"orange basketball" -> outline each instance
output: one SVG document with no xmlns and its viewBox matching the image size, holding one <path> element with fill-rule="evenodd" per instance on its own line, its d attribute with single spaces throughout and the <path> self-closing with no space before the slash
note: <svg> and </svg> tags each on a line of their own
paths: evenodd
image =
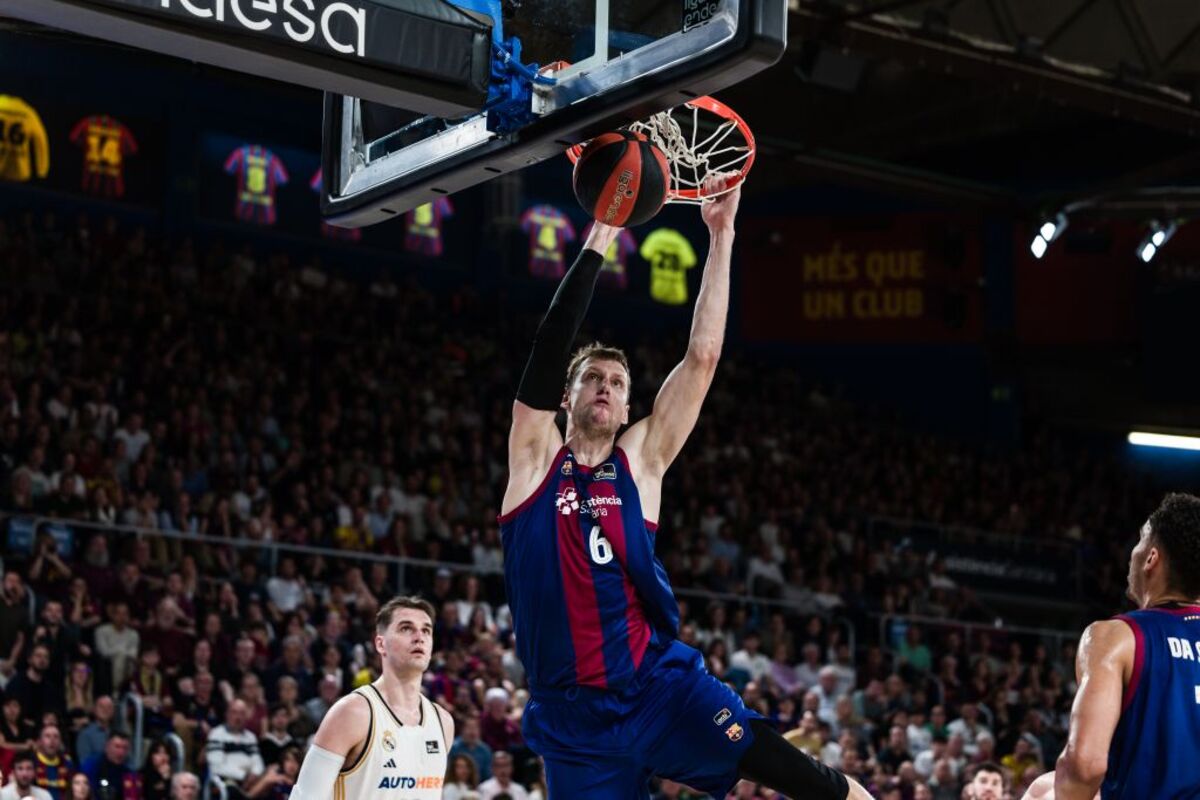
<svg viewBox="0 0 1200 800">
<path fill-rule="evenodd" d="M 626 131 L 602 134 L 585 145 L 575 165 L 573 176 L 573 186 L 576 198 L 585 211 L 597 221 L 617 227 L 635 226 L 647 222 L 660 211 L 666 200 L 670 172 L 665 155 L 642 134 Z"/>
</svg>

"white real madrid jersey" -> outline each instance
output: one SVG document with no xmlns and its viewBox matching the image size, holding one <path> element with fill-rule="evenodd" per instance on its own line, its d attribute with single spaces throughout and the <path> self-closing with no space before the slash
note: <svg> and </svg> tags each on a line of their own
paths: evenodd
<svg viewBox="0 0 1200 800">
<path fill-rule="evenodd" d="M 422 696 L 419 723 L 414 726 L 402 724 L 373 684 L 354 690 L 368 701 L 370 708 L 370 721 L 364 749 L 353 762 L 345 764 L 337 779 L 333 800 L 441 800 L 449 748 L 439 714 L 431 701 Z"/>
</svg>

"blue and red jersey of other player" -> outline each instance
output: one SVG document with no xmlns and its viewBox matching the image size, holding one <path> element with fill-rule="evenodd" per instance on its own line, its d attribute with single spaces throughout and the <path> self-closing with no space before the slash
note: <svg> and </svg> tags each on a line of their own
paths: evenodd
<svg viewBox="0 0 1200 800">
<path fill-rule="evenodd" d="M 224 171 L 229 174 L 236 174 L 238 178 L 237 199 L 234 212 L 237 219 L 271 226 L 277 221 L 276 194 L 278 186 L 288 183 L 289 176 L 281 159 L 271 151 L 258 145 L 245 145 L 231 152 L 224 165 Z"/>
<path fill-rule="evenodd" d="M 1200 734 L 1200 606 L 1173 605 L 1126 613 L 1117 617 L 1130 626 L 1135 638 L 1135 661 L 1123 701 L 1123 709 L 1109 749 L 1109 761 L 1101 792 L 1102 800 L 1125 800 L 1133 798 L 1200 798 L 1200 758 L 1196 758 Z"/>
<path fill-rule="evenodd" d="M 654 555 L 655 524 L 644 519 L 639 495 L 624 452 L 618 447 L 607 460 L 593 468 L 578 463 L 568 447 L 562 446 L 541 486 L 519 506 L 500 518 L 508 591 L 518 655 L 525 667 L 532 690 L 585 686 L 618 691 L 633 679 L 649 648 L 662 649 L 676 638 L 679 620 L 677 604 L 662 564 Z"/>
</svg>

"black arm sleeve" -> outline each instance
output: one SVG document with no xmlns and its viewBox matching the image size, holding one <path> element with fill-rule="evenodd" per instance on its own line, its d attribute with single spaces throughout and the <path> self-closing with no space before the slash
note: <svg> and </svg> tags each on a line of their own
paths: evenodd
<svg viewBox="0 0 1200 800">
<path fill-rule="evenodd" d="M 559 407 L 562 397 L 566 368 L 569 362 L 571 349 L 590 304 L 603 261 L 602 254 L 584 248 L 566 273 L 536 334 L 531 352 L 517 392 L 517 399 L 533 408 L 552 411 Z"/>
</svg>

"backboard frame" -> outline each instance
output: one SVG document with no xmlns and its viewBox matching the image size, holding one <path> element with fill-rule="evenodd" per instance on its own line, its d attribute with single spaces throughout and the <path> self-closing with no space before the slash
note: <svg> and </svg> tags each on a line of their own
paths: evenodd
<svg viewBox="0 0 1200 800">
<path fill-rule="evenodd" d="M 354 5 L 336 0 L 35 0 L 0 0 L 0 14 L 58 29 L 313 88 L 354 94 L 384 104 L 448 118 L 482 110 L 488 98 L 492 24 L 443 0 L 354 0 Z M 340 41 L 326 35 L 349 20 L 354 37 Z"/>
<path fill-rule="evenodd" d="M 739 82 L 774 64 L 786 50 L 787 0 L 720 0 L 719 10 L 701 25 L 652 43 L 593 68 L 564 70 L 563 79 L 539 96 L 545 114 L 512 134 L 489 132 L 485 112 L 395 152 L 372 159 L 358 123 L 357 99 L 327 92 L 325 100 L 323 169 L 326 179 L 321 198 L 322 215 L 331 223 L 345 227 L 360 227 L 392 219 L 418 205 L 562 154 L 566 147 Z"/>
</svg>

